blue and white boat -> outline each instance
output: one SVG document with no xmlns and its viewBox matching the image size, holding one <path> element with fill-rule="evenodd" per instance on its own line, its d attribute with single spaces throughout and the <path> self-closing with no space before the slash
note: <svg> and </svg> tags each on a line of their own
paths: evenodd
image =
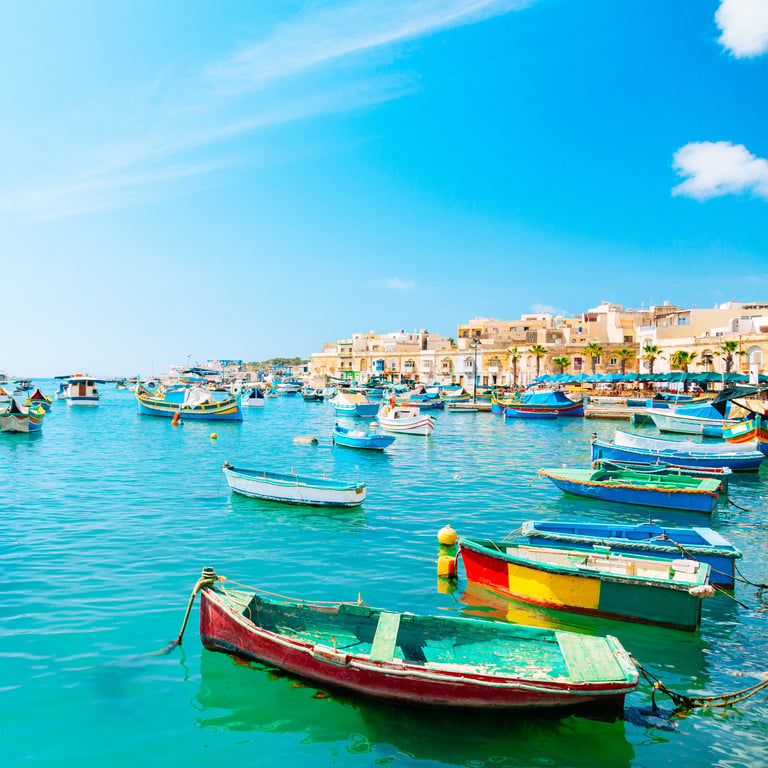
<svg viewBox="0 0 768 768">
<path fill-rule="evenodd" d="M 569 549 L 595 549 L 608 546 L 614 554 L 648 555 L 670 559 L 689 558 L 710 565 L 710 583 L 729 588 L 734 588 L 735 560 L 742 557 L 742 552 L 717 532 L 707 527 L 663 527 L 650 523 L 627 525 L 612 523 L 596 523 L 545 521 L 527 521 L 522 524 L 520 535 L 530 544 Z"/>
<path fill-rule="evenodd" d="M 738 423 L 739 419 L 729 418 L 728 413 L 730 408 L 728 403 L 722 403 L 723 413 L 708 402 L 703 404 L 680 406 L 674 409 L 647 409 L 646 413 L 660 431 L 688 434 L 694 434 L 719 438 L 723 438 L 723 429 L 731 425 Z"/>
<path fill-rule="evenodd" d="M 384 435 L 377 433 L 351 429 L 335 424 L 332 437 L 334 444 L 346 447 L 373 450 L 384 450 L 395 441 L 395 435 Z"/>
<path fill-rule="evenodd" d="M 280 473 L 235 467 L 228 463 L 224 463 L 222 470 L 232 491 L 246 496 L 284 503 L 315 506 L 351 507 L 361 505 L 366 496 L 366 487 L 364 482 L 350 483 L 324 478 L 304 476 L 293 473 Z"/>
<path fill-rule="evenodd" d="M 73 406 L 98 406 L 100 397 L 97 384 L 105 382 L 91 377 L 76 374 L 67 380 L 67 386 L 65 397 L 67 404 Z"/>
<path fill-rule="evenodd" d="M 379 403 L 369 401 L 365 395 L 360 393 L 344 392 L 340 392 L 331 400 L 337 415 L 358 416 L 358 417 L 373 418 L 377 414 L 379 407 Z"/>
<path fill-rule="evenodd" d="M 758 450 L 755 442 L 738 444 L 723 443 L 695 443 L 691 441 L 668 440 L 659 438 L 649 438 L 616 430 L 614 440 L 610 442 L 601 440 L 594 436 L 591 441 L 591 453 L 592 461 L 602 460 L 651 464 L 662 463 L 685 467 L 704 468 L 727 467 L 734 471 L 757 471 L 765 455 Z"/>
</svg>

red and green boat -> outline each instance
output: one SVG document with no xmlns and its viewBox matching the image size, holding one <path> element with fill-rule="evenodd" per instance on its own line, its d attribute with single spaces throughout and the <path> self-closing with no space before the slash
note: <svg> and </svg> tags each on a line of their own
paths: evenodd
<svg viewBox="0 0 768 768">
<path fill-rule="evenodd" d="M 201 583 L 200 634 L 205 648 L 259 661 L 323 686 L 401 704 L 489 710 L 589 707 L 617 714 L 622 708 L 624 697 L 636 687 L 639 677 L 633 662 L 617 639 L 454 616 L 426 616 L 375 609 L 361 603 L 321 604 L 264 597 L 256 590 L 230 589 L 221 577 L 204 573 Z"/>
</svg>

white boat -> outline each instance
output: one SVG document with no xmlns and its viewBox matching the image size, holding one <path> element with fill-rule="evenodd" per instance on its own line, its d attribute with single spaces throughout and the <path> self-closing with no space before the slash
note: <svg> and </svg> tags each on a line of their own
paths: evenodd
<svg viewBox="0 0 768 768">
<path fill-rule="evenodd" d="M 656 438 L 615 430 L 614 444 L 618 446 L 658 451 L 668 451 L 672 450 L 690 453 L 713 454 L 750 453 L 758 452 L 758 445 L 757 441 L 746 442 L 742 443 L 712 442 L 703 443 L 690 440 L 673 440 L 661 438 Z"/>
<path fill-rule="evenodd" d="M 97 406 L 99 402 L 99 394 L 97 386 L 100 381 L 90 377 L 80 375 L 76 375 L 67 380 L 67 386 L 65 398 L 68 405 L 85 406 Z"/>
<path fill-rule="evenodd" d="M 660 431 L 677 433 L 705 435 L 715 437 L 722 437 L 723 428 L 737 424 L 740 419 L 718 419 L 702 417 L 655 408 L 648 408 L 646 413 Z"/>
<path fill-rule="evenodd" d="M 431 416 L 422 414 L 419 408 L 415 406 L 391 405 L 384 405 L 379 410 L 377 416 L 378 424 L 382 430 L 406 434 L 422 435 L 429 436 L 435 428 L 435 420 Z"/>
<path fill-rule="evenodd" d="M 11 398 L 10 402 L 6 408 L 0 412 L 0 432 L 19 433 L 29 433 L 41 431 L 45 413 L 44 409 L 38 406 L 34 407 L 22 405 L 15 398 Z"/>
<path fill-rule="evenodd" d="M 247 496 L 285 503 L 318 506 L 351 507 L 361 505 L 366 496 L 366 487 L 364 482 L 350 483 L 328 479 L 304 476 L 292 473 L 287 474 L 240 468 L 224 463 L 222 470 L 232 491 Z"/>
<path fill-rule="evenodd" d="M 356 416 L 370 418 L 375 416 L 379 407 L 377 403 L 371 403 L 364 394 L 348 392 L 339 392 L 331 401 L 337 415 Z"/>
<path fill-rule="evenodd" d="M 264 393 L 259 389 L 252 389 L 249 394 L 244 394 L 241 398 L 241 407 L 264 407 L 266 401 Z"/>
</svg>

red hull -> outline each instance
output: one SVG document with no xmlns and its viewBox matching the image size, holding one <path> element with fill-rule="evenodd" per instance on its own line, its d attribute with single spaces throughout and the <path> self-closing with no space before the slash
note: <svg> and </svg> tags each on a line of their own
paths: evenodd
<svg viewBox="0 0 768 768">
<path fill-rule="evenodd" d="M 411 665 L 398 661 L 392 663 L 373 661 L 368 658 L 335 651 L 324 646 L 314 646 L 261 629 L 240 614 L 231 610 L 211 590 L 201 591 L 200 635 L 204 646 L 209 649 L 254 659 L 325 686 L 340 688 L 361 695 L 403 703 L 477 709 L 542 708 L 584 706 L 595 706 L 615 712 L 621 711 L 625 694 L 635 687 L 622 683 L 596 685 L 590 682 L 562 684 L 534 681 L 517 678 L 480 675 L 463 670 L 447 671 Z"/>
</svg>

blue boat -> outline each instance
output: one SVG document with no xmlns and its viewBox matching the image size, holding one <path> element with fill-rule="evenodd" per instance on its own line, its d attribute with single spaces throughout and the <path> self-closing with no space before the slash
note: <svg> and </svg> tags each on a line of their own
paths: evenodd
<svg viewBox="0 0 768 768">
<path fill-rule="evenodd" d="M 538 413 L 545 413 L 550 412 L 560 416 L 584 416 L 584 398 L 576 401 L 570 399 L 561 391 L 541 391 L 537 392 L 525 392 L 521 398 L 516 398 L 505 403 L 507 408 L 513 408 L 518 412 L 522 411 Z M 530 418 L 537 418 L 535 415 Z"/>
<path fill-rule="evenodd" d="M 623 469 L 593 468 L 582 468 L 564 468 L 540 469 L 538 474 L 549 479 L 559 488 L 567 493 L 615 503 L 659 507 L 708 514 L 712 514 L 719 500 L 721 485 L 719 479 L 705 478 L 682 474 L 654 474 Z"/>
<path fill-rule="evenodd" d="M 592 462 L 602 460 L 651 464 L 662 463 L 683 467 L 704 468 L 715 468 L 726 467 L 734 471 L 758 471 L 761 463 L 765 456 L 759 450 L 716 450 L 706 451 L 707 445 L 681 441 L 643 438 L 616 430 L 616 436 L 613 442 L 603 441 L 594 436 L 591 441 L 591 454 Z M 633 438 L 632 442 L 626 440 L 624 445 L 619 442 L 620 439 Z M 723 443 L 732 449 L 738 446 Z"/>
<path fill-rule="evenodd" d="M 717 532 L 707 527 L 663 527 L 648 523 L 625 525 L 610 523 L 557 522 L 552 521 L 525 521 L 521 527 L 521 536 L 531 544 L 570 549 L 595 549 L 599 547 L 609 547 L 613 553 L 636 555 L 650 555 L 669 559 L 688 558 L 710 565 L 710 583 L 733 589 L 735 577 L 735 560 L 742 557 L 741 552 Z"/>
<path fill-rule="evenodd" d="M 369 401 L 365 395 L 358 393 L 340 392 L 331 400 L 337 415 L 358 416 L 358 417 L 371 418 L 375 417 L 379 408 L 379 403 Z"/>
<path fill-rule="evenodd" d="M 361 430 L 348 429 L 337 424 L 335 424 L 332 437 L 334 444 L 346 447 L 373 450 L 383 450 L 395 441 L 395 436 L 391 435 L 384 435 L 372 432 L 365 432 Z"/>
</svg>

